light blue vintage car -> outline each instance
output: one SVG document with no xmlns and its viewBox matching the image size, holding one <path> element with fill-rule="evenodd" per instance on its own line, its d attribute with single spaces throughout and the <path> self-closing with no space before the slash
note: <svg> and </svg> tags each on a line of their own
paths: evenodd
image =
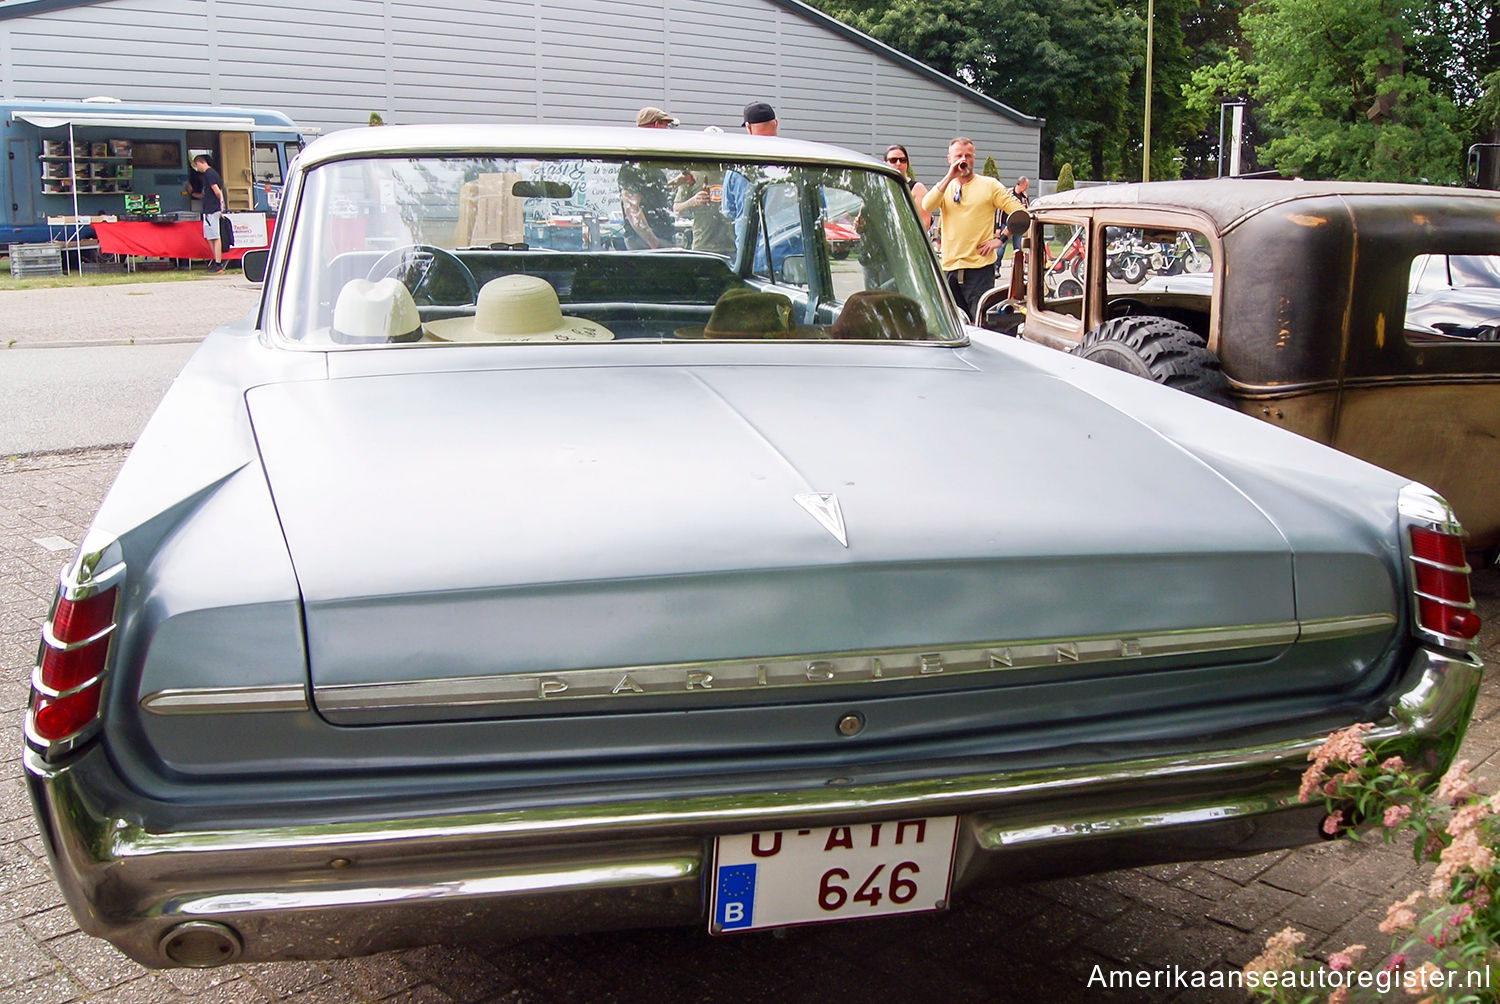
<svg viewBox="0 0 1500 1004">
<path fill-rule="evenodd" d="M 46 625 L 25 729 L 28 782 L 56 876 L 81 927 L 150 967 L 343 956 L 438 940 L 657 925 L 696 925 L 717 933 L 946 908 L 974 884 L 1154 861 L 1223 856 L 1317 840 L 1320 811 L 1295 799 L 1307 752 L 1330 730 L 1368 720 L 1392 750 L 1439 770 L 1456 749 L 1480 672 L 1459 525 L 1428 489 L 1241 415 L 1099 365 L 962 325 L 899 176 L 868 158 L 822 146 L 763 138 L 575 128 L 404 127 L 350 130 L 317 140 L 297 160 L 265 271 L 257 314 L 211 334 L 161 403 L 67 569 Z M 627 184 L 738 245 L 625 251 L 587 223 L 618 218 Z M 712 181 L 735 172 L 752 186 L 746 217 L 723 221 Z M 839 259 L 823 226 L 835 210 L 861 233 L 859 256 Z M 548 220 L 566 220 L 567 250 L 527 243 Z"/>
</svg>

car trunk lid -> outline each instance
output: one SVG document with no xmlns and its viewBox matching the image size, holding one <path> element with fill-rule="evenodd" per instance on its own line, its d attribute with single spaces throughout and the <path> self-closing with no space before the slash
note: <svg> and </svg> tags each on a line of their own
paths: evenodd
<svg viewBox="0 0 1500 1004">
<path fill-rule="evenodd" d="M 1174 445 L 1065 383 L 1021 369 L 1004 385 L 948 363 L 840 368 L 789 365 L 527 368 L 415 373 L 256 387 L 248 396 L 257 436 L 303 594 L 312 689 L 319 710 L 334 722 L 361 723 L 547 715 L 565 704 L 573 712 L 710 707 L 790 699 L 776 673 L 810 683 L 854 671 L 838 659 L 883 660 L 906 693 L 947 684 L 929 679 L 963 662 L 972 686 L 1008 659 L 1040 657 L 1067 674 L 1080 655 L 1130 654 L 1131 639 L 1239 629 L 1238 645 L 1283 646 L 1296 635 L 1290 552 L 1278 529 L 1240 492 Z"/>
</svg>

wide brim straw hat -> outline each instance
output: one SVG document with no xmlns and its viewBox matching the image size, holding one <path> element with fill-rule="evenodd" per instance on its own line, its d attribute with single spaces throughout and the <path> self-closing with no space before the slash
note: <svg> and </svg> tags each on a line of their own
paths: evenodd
<svg viewBox="0 0 1500 1004">
<path fill-rule="evenodd" d="M 451 342 L 533 342 L 537 343 L 592 342 L 613 340 L 613 333 L 603 325 L 584 318 L 565 316 L 562 312 L 556 291 L 546 280 L 536 276 L 515 274 L 503 276 L 486 283 L 479 292 L 474 315 L 429 321 L 425 325 L 428 336 L 435 340 Z"/>
<path fill-rule="evenodd" d="M 794 310 L 791 300 L 783 294 L 746 288 L 734 288 L 722 294 L 716 302 L 709 320 L 703 327 L 685 327 L 676 330 L 678 338 L 713 339 L 785 339 L 822 337 L 825 333 L 818 328 L 794 323 Z"/>
<path fill-rule="evenodd" d="M 343 285 L 335 304 L 331 327 L 331 338 L 335 343 L 350 344 L 417 341 L 422 335 L 422 326 L 417 307 L 408 289 L 397 278 L 389 277 L 374 282 L 361 278 L 351 280 Z"/>
</svg>

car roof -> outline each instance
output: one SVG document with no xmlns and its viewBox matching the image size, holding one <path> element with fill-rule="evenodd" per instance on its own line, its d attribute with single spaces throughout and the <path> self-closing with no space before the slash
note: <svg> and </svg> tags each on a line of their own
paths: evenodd
<svg viewBox="0 0 1500 1004">
<path fill-rule="evenodd" d="M 895 172 L 882 162 L 864 154 L 825 144 L 740 133 L 708 133 L 690 130 L 547 125 L 484 125 L 432 125 L 357 127 L 333 132 L 309 144 L 297 158 L 304 168 L 327 161 L 368 155 L 495 154 L 559 154 L 569 156 L 635 156 L 692 159 L 696 158 L 824 164 Z"/>
<path fill-rule="evenodd" d="M 1437 186 L 1328 181 L 1293 181 L 1258 179 L 1224 178 L 1089 186 L 1046 196 L 1032 201 L 1033 209 L 1080 208 L 1149 208 L 1182 209 L 1200 212 L 1212 219 L 1220 231 L 1225 231 L 1237 222 L 1264 209 L 1301 200 L 1338 197 L 1351 201 L 1351 210 L 1366 200 L 1408 199 L 1419 205 L 1422 201 L 1439 200 L 1450 210 L 1460 201 L 1471 198 L 1477 210 L 1500 213 L 1500 192 Z"/>
</svg>

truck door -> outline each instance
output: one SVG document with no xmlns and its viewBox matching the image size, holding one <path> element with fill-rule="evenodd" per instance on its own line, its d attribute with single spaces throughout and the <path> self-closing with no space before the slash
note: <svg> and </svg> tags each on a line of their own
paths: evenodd
<svg viewBox="0 0 1500 1004">
<path fill-rule="evenodd" d="M 252 189 L 254 178 L 253 172 L 251 138 L 247 132 L 221 132 L 219 136 L 219 148 L 222 158 L 222 175 L 227 206 L 230 211 L 250 210 L 252 206 Z"/>
<path fill-rule="evenodd" d="M 5 197 L 6 211 L 0 218 L 15 226 L 28 226 L 38 223 L 33 195 L 38 185 L 37 153 L 30 147 L 26 136 L 10 137 L 7 142 L 5 170 L 7 185 Z"/>
<path fill-rule="evenodd" d="M 274 141 L 259 140 L 254 143 L 253 156 L 253 210 L 274 213 L 279 207 L 281 187 L 283 183 L 284 166 L 281 159 L 281 143 Z"/>
</svg>

